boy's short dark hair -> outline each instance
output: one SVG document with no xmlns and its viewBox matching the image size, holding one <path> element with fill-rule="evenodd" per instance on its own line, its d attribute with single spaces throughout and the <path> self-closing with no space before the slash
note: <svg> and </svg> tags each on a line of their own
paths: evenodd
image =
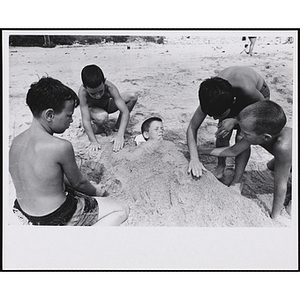
<svg viewBox="0 0 300 300">
<path fill-rule="evenodd" d="M 219 77 L 213 77 L 203 81 L 200 85 L 198 96 L 200 101 L 201 109 L 204 113 L 210 116 L 221 116 L 224 112 L 230 108 L 234 102 L 234 90 L 231 84 L 226 80 Z"/>
<path fill-rule="evenodd" d="M 248 106 L 241 111 L 237 117 L 238 122 L 243 121 L 249 119 L 253 122 L 252 129 L 257 135 L 267 133 L 273 135 L 280 133 L 280 132 L 286 124 L 287 120 L 286 116 L 281 106 L 274 102 L 269 100 L 267 101 L 259 101 L 255 103 Z"/>
<path fill-rule="evenodd" d="M 162 122 L 162 119 L 158 117 L 151 117 L 147 119 L 142 123 L 141 130 L 142 135 L 145 131 L 148 132 L 149 132 L 149 130 L 151 123 L 155 121 Z"/>
<path fill-rule="evenodd" d="M 87 87 L 92 88 L 96 88 L 102 84 L 100 83 L 104 83 L 105 81 L 104 75 L 101 69 L 96 65 L 88 65 L 83 68 L 81 74 L 82 81 L 84 86 Z"/>
<path fill-rule="evenodd" d="M 27 93 L 26 102 L 30 109 L 32 113 L 35 117 L 40 117 L 41 113 L 45 110 L 49 108 L 53 109 L 55 113 L 60 113 L 64 109 L 66 101 L 74 101 L 76 108 L 79 104 L 79 99 L 77 95 L 73 90 L 62 83 L 58 80 L 50 77 L 42 77 L 39 81 L 31 84 L 30 88 Z"/>
</svg>

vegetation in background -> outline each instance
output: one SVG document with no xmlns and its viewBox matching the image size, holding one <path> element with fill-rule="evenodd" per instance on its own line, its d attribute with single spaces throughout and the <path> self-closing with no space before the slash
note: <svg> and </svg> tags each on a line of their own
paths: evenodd
<svg viewBox="0 0 300 300">
<path fill-rule="evenodd" d="M 9 40 L 9 46 L 23 46 L 28 47 L 32 46 L 39 47 L 53 47 L 56 45 L 71 45 L 76 44 L 87 45 L 105 43 L 123 43 L 135 41 L 150 42 L 159 44 L 163 44 L 165 41 L 165 37 L 161 36 L 128 36 L 124 35 L 108 36 L 94 36 L 72 35 L 52 35 L 48 36 L 40 35 L 10 35 Z M 49 36 L 51 44 L 46 43 L 48 40 Z"/>
</svg>

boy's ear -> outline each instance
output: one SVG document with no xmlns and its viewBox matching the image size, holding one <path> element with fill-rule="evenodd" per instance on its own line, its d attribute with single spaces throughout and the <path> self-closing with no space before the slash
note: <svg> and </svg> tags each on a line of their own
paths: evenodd
<svg viewBox="0 0 300 300">
<path fill-rule="evenodd" d="M 149 139 L 149 132 L 145 131 L 144 130 L 143 135 L 145 139 Z"/>
<path fill-rule="evenodd" d="M 54 117 L 54 110 L 51 108 L 49 108 L 43 112 L 44 115 L 47 121 L 52 121 L 52 120 Z"/>
<path fill-rule="evenodd" d="M 266 133 L 262 135 L 264 136 L 263 137 L 266 142 L 270 141 L 273 137 L 272 136 L 272 135 Z"/>
</svg>

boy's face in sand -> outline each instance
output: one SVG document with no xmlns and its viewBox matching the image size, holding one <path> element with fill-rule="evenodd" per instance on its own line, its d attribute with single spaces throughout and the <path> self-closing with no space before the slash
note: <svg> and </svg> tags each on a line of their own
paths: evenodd
<svg viewBox="0 0 300 300">
<path fill-rule="evenodd" d="M 91 97 L 95 99 L 99 99 L 103 96 L 105 91 L 105 87 L 104 83 L 101 83 L 98 87 L 94 88 L 86 87 L 85 86 L 86 90 L 90 96 Z"/>
<path fill-rule="evenodd" d="M 158 121 L 154 121 L 150 124 L 149 131 L 150 132 L 144 132 L 144 136 L 150 140 L 162 140 L 163 138 L 163 126 L 162 122 Z"/>
<path fill-rule="evenodd" d="M 65 104 L 65 108 L 59 113 L 54 113 L 53 119 L 52 122 L 52 129 L 54 133 L 63 133 L 70 125 L 73 121 L 72 117 L 74 110 L 75 105 L 73 100 L 71 101 L 66 101 Z"/>
<path fill-rule="evenodd" d="M 250 143 L 254 145 L 258 145 L 268 141 L 272 136 L 268 134 L 257 134 L 253 131 L 253 127 L 249 121 L 245 120 L 246 121 L 240 121 L 239 124 L 241 131 L 240 133 L 243 138 Z"/>
</svg>

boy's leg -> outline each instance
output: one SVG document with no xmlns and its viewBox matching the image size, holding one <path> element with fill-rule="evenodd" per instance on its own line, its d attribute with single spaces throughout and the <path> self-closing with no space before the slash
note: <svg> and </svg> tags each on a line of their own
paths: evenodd
<svg viewBox="0 0 300 300">
<path fill-rule="evenodd" d="M 108 114 L 104 109 L 96 107 L 90 107 L 89 109 L 92 122 L 92 127 L 95 134 L 103 132 L 103 127 L 108 120 Z"/>
<path fill-rule="evenodd" d="M 223 175 L 226 165 L 226 157 L 218 157 L 218 164 L 215 170 L 215 176 L 219 179 L 221 179 Z M 232 130 L 226 137 L 222 138 L 218 137 L 216 140 L 216 146 L 217 148 L 222 147 L 228 147 L 229 145 L 229 141 L 231 137 L 232 133 Z"/>
<path fill-rule="evenodd" d="M 95 197 L 98 203 L 99 207 L 99 218 L 98 222 L 93 226 L 118 226 L 128 219 L 129 211 L 129 207 L 126 205 L 115 201 L 108 197 Z"/>
<path fill-rule="evenodd" d="M 138 99 L 138 97 L 136 93 L 134 92 L 126 92 L 120 94 L 122 98 L 125 102 L 128 108 L 128 109 L 130 113 L 133 109 Z M 113 100 L 111 101 L 110 102 L 108 112 L 111 113 L 115 112 L 118 109 L 115 104 Z M 122 116 L 121 112 L 118 117 L 117 121 L 115 125 L 115 128 L 118 129 L 119 127 Z"/>
<path fill-rule="evenodd" d="M 256 41 L 256 37 L 249 37 L 250 42 L 249 53 L 251 55 L 252 55 L 254 47 Z"/>
<path fill-rule="evenodd" d="M 271 159 L 267 164 L 267 168 L 271 171 L 274 171 L 275 163 L 275 158 Z"/>
<path fill-rule="evenodd" d="M 249 147 L 248 149 L 247 149 L 243 152 L 237 156 L 236 155 L 235 162 L 235 173 L 232 181 L 230 185 L 233 186 L 235 185 L 239 187 L 241 193 L 242 188 L 242 184 L 241 186 L 242 181 L 242 177 L 249 159 L 251 151 Z M 242 139 L 238 132 L 236 136 L 236 143 L 240 140 Z"/>
</svg>

